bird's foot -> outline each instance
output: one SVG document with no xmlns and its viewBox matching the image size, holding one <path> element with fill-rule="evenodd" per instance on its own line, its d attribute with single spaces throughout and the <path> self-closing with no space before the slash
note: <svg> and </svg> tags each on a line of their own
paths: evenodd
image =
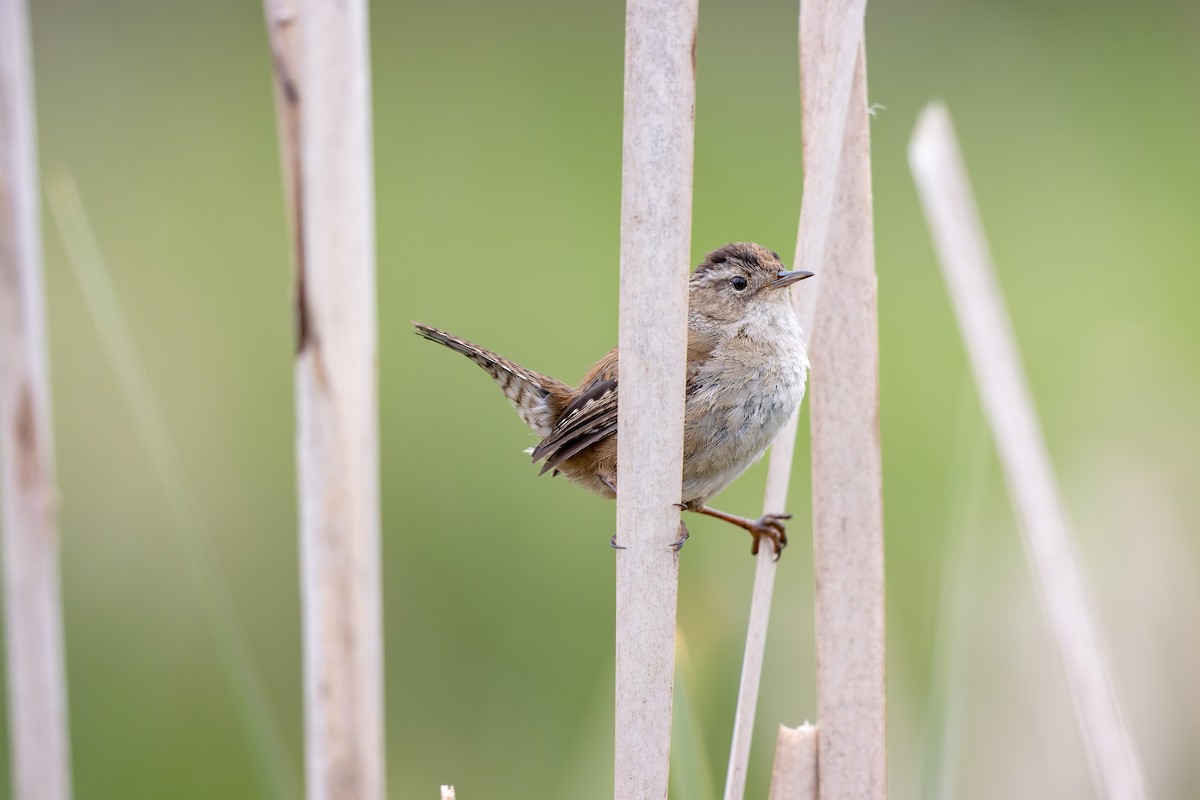
<svg viewBox="0 0 1200 800">
<path fill-rule="evenodd" d="M 774 545 L 775 560 L 777 561 L 787 543 L 786 531 L 782 521 L 791 519 L 791 514 L 765 514 L 757 519 L 744 518 L 702 505 L 695 506 L 687 505 L 687 510 L 721 519 L 747 530 L 753 537 L 752 554 L 757 555 L 762 539 L 767 537 Z"/>
<path fill-rule="evenodd" d="M 772 542 L 774 549 L 774 561 L 778 561 L 784 548 L 788 543 L 785 526 L 782 521 L 791 519 L 792 514 L 764 514 L 756 520 L 746 520 L 747 524 L 746 529 L 753 535 L 752 555 L 757 555 L 763 538 L 767 538 Z"/>
<path fill-rule="evenodd" d="M 678 553 L 690 535 L 685 524 L 681 518 L 680 523 L 680 534 L 676 541 L 669 545 L 671 549 Z M 617 538 L 615 533 L 610 540 L 610 547 L 617 550 L 628 549 L 624 546 L 618 545 L 616 539 Z M 686 507 L 681 504 L 673 504 L 682 509 Z"/>
<path fill-rule="evenodd" d="M 690 535 L 686 526 L 682 519 L 680 522 L 680 534 L 677 540 L 668 546 L 677 553 L 680 551 Z"/>
</svg>

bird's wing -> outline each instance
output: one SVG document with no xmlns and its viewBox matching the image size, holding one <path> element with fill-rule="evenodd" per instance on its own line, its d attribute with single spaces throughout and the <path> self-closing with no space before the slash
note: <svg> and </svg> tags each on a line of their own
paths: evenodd
<svg viewBox="0 0 1200 800">
<path fill-rule="evenodd" d="M 583 379 L 580 390 L 564 408 L 551 431 L 533 451 L 532 456 L 534 463 L 546 458 L 540 474 L 552 469 L 562 462 L 616 433 L 617 421 L 617 352 L 614 348 Z"/>
<path fill-rule="evenodd" d="M 563 410 L 551 431 L 532 452 L 533 463 L 546 459 L 540 474 L 550 470 L 594 445 L 616 434 L 618 403 L 618 353 L 614 348 L 582 379 L 580 391 Z M 689 333 L 687 359 L 687 394 L 691 394 L 698 369 L 710 355 L 717 341 L 715 337 L 698 333 L 692 329 Z"/>
<path fill-rule="evenodd" d="M 700 383 L 702 370 L 719 341 L 718 336 L 714 333 L 700 331 L 690 327 L 687 344 L 687 366 L 685 396 L 689 397 L 702 387 Z"/>
</svg>

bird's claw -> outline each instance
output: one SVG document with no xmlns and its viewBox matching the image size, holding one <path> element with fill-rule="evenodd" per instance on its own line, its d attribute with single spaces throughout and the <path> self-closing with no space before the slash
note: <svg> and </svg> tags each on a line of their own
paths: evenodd
<svg viewBox="0 0 1200 800">
<path fill-rule="evenodd" d="M 752 555 L 758 555 L 761 539 L 768 538 L 774 546 L 774 561 L 778 561 L 784 548 L 788 543 L 785 527 L 781 521 L 793 518 L 791 514 L 765 514 L 756 520 L 751 521 L 749 530 L 753 538 Z"/>
<path fill-rule="evenodd" d="M 677 553 L 680 551 L 690 535 L 686 526 L 682 520 L 680 520 L 680 534 L 678 539 L 669 546 L 673 551 Z"/>
</svg>

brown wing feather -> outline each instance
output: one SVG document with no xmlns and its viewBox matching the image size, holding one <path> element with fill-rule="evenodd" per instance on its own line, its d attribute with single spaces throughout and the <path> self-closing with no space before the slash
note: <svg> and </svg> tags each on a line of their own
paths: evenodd
<svg viewBox="0 0 1200 800">
<path fill-rule="evenodd" d="M 618 389 L 618 352 L 614 349 L 595 365 L 581 382 L 581 389 L 563 410 L 550 433 L 533 451 L 533 462 L 547 459 L 540 473 L 548 471 L 615 435 L 617 431 Z M 688 352 L 687 393 L 691 394 L 699 368 L 708 359 L 718 339 L 690 330 L 688 340 Z"/>
<path fill-rule="evenodd" d="M 533 451 L 533 462 L 546 459 L 541 472 L 546 472 L 591 446 L 615 434 L 617 417 L 617 351 L 613 350 L 594 366 L 581 383 L 581 388 L 559 416 L 552 430 Z"/>
<path fill-rule="evenodd" d="M 690 396 L 701 386 L 697 383 L 698 374 L 718 343 L 716 334 L 704 333 L 690 328 L 687 343 L 687 365 L 685 395 Z"/>
<path fill-rule="evenodd" d="M 602 390 L 595 400 L 583 406 L 569 418 L 564 418 L 564 424 L 557 428 L 534 450 L 533 459 L 535 463 L 542 458 L 548 459 L 541 469 L 542 474 L 600 441 L 617 433 L 617 398 L 615 382 L 611 382 L 611 387 Z"/>
</svg>

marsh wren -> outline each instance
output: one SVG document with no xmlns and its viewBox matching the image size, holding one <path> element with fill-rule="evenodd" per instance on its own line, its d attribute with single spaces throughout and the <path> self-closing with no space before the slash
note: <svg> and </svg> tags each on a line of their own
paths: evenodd
<svg viewBox="0 0 1200 800">
<path fill-rule="evenodd" d="M 814 274 L 806 271 L 787 271 L 777 254 L 753 243 L 732 243 L 710 253 L 690 276 L 681 508 L 725 520 L 748 531 L 753 537 L 752 553 L 757 553 L 763 537 L 772 541 L 777 559 L 787 541 L 784 523 L 790 514 L 767 514 L 757 519 L 742 518 L 708 507 L 706 503 L 761 457 L 802 399 L 808 370 L 803 335 L 786 292 L 780 290 Z M 543 440 L 530 451 L 534 462 L 544 461 L 540 474 L 552 471 L 604 497 L 615 498 L 619 483 L 617 466 L 618 352 L 613 349 L 590 369 L 576 388 L 528 369 L 452 334 L 415 322 L 416 333 L 469 357 L 495 380 L 522 418 Z M 677 547 L 687 538 L 685 526 Z"/>
</svg>

